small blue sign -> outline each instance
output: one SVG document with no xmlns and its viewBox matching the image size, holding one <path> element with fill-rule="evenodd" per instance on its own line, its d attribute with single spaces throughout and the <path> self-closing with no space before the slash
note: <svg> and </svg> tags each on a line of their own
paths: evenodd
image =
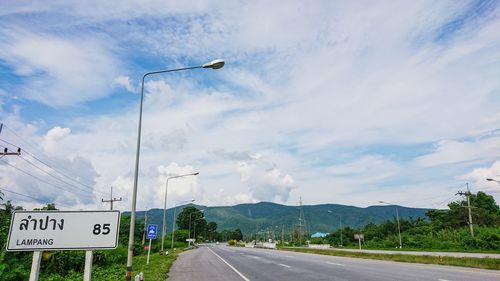
<svg viewBox="0 0 500 281">
<path fill-rule="evenodd" d="M 157 224 L 148 224 L 147 227 L 146 239 L 156 239 L 158 226 Z"/>
</svg>

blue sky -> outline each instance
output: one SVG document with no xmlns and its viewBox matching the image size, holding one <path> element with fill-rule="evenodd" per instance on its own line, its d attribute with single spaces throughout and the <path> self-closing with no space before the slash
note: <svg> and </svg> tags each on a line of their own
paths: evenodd
<svg viewBox="0 0 500 281">
<path fill-rule="evenodd" d="M 306 204 L 335 203 L 362 206 L 374 205 L 380 200 L 416 207 L 443 207 L 468 182 L 472 191 L 485 190 L 500 200 L 500 186 L 484 178 L 500 178 L 500 22 L 498 1 L 382 1 L 374 5 L 369 1 L 202 1 L 132 1 L 5 1 L 0 12 L 0 117 L 6 128 L 0 133 L 1 145 L 14 150 L 13 144 L 27 151 L 22 157 L 4 157 L 0 163 L 0 188 L 78 209 L 106 209 L 100 202 L 113 185 L 115 195 L 125 199 L 116 206 L 123 210 L 130 208 L 138 114 L 140 80 L 144 72 L 197 65 L 222 57 L 227 65 L 218 71 L 202 69 L 151 76 L 146 81 L 138 209 L 162 206 L 165 180 L 168 176 L 199 171 L 199 176 L 177 180 L 169 186 L 168 205 L 193 198 L 200 204 L 219 205 L 266 201 L 296 205 L 301 197 Z M 40 205 L 29 198 L 6 192 L 6 197 L 26 206 Z M 29 177 L 12 165 L 39 178 Z"/>
</svg>

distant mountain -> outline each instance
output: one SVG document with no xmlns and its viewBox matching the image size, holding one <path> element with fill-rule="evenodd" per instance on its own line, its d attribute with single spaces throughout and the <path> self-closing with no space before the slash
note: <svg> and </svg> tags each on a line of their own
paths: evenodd
<svg viewBox="0 0 500 281">
<path fill-rule="evenodd" d="M 218 231 L 226 229 L 233 229 L 240 228 L 244 234 L 254 233 L 258 231 L 266 230 L 277 227 L 280 231 L 283 224 L 287 233 L 291 232 L 294 225 L 298 225 L 299 222 L 300 206 L 290 206 L 267 202 L 262 202 L 253 204 L 242 204 L 231 206 L 208 207 L 190 204 L 188 205 L 177 207 L 177 214 L 186 206 L 194 206 L 205 211 L 205 216 L 208 221 L 215 221 L 218 225 Z M 395 219 L 395 206 L 372 206 L 365 208 L 335 204 L 322 204 L 320 205 L 306 205 L 302 207 L 308 230 L 312 234 L 316 232 L 330 232 L 339 228 L 339 216 L 342 216 L 342 222 L 343 226 L 360 227 L 370 223 L 379 223 L 389 219 Z M 426 218 L 425 213 L 430 209 L 412 208 L 398 206 L 399 216 L 402 218 L 416 217 Z M 147 212 L 148 216 L 148 223 L 152 223 L 157 224 L 161 227 L 163 216 L 163 209 L 152 209 Z M 174 210 L 172 208 L 167 210 L 166 220 L 167 232 L 171 232 Z M 137 211 L 137 220 L 144 220 L 144 211 Z M 330 214 L 328 210 L 332 211 Z"/>
</svg>

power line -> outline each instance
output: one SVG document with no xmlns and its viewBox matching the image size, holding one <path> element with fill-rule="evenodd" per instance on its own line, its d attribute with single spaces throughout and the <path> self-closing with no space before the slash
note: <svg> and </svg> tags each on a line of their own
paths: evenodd
<svg viewBox="0 0 500 281">
<path fill-rule="evenodd" d="M 23 153 L 24 152 L 29 155 L 34 159 L 41 163 L 50 169 L 54 171 L 60 175 L 69 179 L 79 184 L 88 188 L 93 189 L 92 187 L 78 181 L 70 177 L 59 171 L 55 168 L 43 161 L 30 152 L 23 149 Z M 1 141 L 17 148 L 19 149 L 21 148 L 14 144 L 9 142 L 2 139 L 0 139 L 0 141 Z M 4 147 L 6 146 L 1 146 Z"/>
<path fill-rule="evenodd" d="M 40 154 L 45 154 L 36 148 L 36 146 L 26 140 L 14 131 L 8 127 L 4 124 L 2 126 L 14 135 L 23 142 L 32 148 L 36 151 L 40 152 Z M 29 151 L 24 151 L 28 154 L 29 154 L 38 161 L 51 168 L 50 165 L 39 159 L 34 155 L 33 154 L 28 152 Z M 73 178 L 70 177 L 68 178 L 80 184 L 84 185 L 86 185 L 82 183 L 73 179 Z M 93 181 L 86 179 L 86 181 L 91 182 Z M 67 172 L 71 174 L 72 173 L 66 170 Z M 52 166 L 56 166 L 57 165 L 52 164 Z M 49 162 L 51 161 L 46 161 Z"/>
<path fill-rule="evenodd" d="M 20 155 L 16 155 L 18 156 L 32 166 L 46 174 L 63 183 L 68 185 L 85 192 L 90 192 L 90 191 L 82 189 L 77 186 L 76 186 L 73 184 L 63 180 L 46 171 L 33 163 L 22 156 Z M 8 150 L 8 148 L 5 148 L 5 150 Z M 90 190 L 93 191 L 93 190 L 94 189 Z M 96 192 L 98 192 L 97 190 Z M 103 192 L 102 194 L 104 194 Z"/>
<path fill-rule="evenodd" d="M 90 192 L 94 191 L 91 187 L 91 190 L 90 191 L 88 190 L 82 189 L 77 186 L 73 184 L 63 180 L 44 170 L 30 161 L 23 157 L 24 156 L 19 155 L 19 157 L 29 164 L 46 174 L 59 181 L 75 188 L 85 192 Z M 97 191 L 95 192 L 102 193 L 98 191 Z M 102 194 L 104 194 L 103 192 Z"/>
<path fill-rule="evenodd" d="M 61 187 L 57 185 L 55 185 L 36 176 L 17 167 L 9 163 L 2 159 L 0 159 L 0 161 L 1 161 L 19 171 L 42 182 L 48 185 L 58 189 L 62 190 L 66 192 L 72 193 L 76 195 L 81 195 L 83 194 L 78 194 L 74 192 L 68 190 L 63 187 Z M 93 196 L 91 196 L 88 194 L 84 194 L 82 195 L 87 196 L 93 198 Z"/>
<path fill-rule="evenodd" d="M 42 203 L 48 204 L 51 203 L 56 204 L 55 202 L 48 202 L 45 200 L 44 200 L 27 195 L 13 191 L 5 189 L 6 188 L 0 188 L 0 191 L 5 191 L 21 196 L 29 198 L 33 200 L 38 201 Z M 57 202 L 57 205 L 72 209 L 75 209 L 71 207 L 70 206 L 58 203 Z"/>
</svg>

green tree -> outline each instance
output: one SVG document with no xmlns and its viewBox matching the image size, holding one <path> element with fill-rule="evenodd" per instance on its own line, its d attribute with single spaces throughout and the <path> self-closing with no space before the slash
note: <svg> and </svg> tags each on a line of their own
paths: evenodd
<svg viewBox="0 0 500 281">
<path fill-rule="evenodd" d="M 191 206 L 187 206 L 177 215 L 176 221 L 178 228 L 181 229 L 187 230 L 191 229 L 191 234 L 188 236 L 193 237 L 194 233 L 194 225 L 196 225 L 196 233 L 204 233 L 206 225 L 206 221 L 207 220 L 203 219 L 204 215 L 203 212 L 196 208 Z"/>
<path fill-rule="evenodd" d="M 208 236 L 204 238 L 207 239 L 211 241 L 216 237 L 216 231 L 218 226 L 216 222 L 210 221 L 212 222 L 208 222 L 206 229 L 207 235 Z"/>
</svg>

